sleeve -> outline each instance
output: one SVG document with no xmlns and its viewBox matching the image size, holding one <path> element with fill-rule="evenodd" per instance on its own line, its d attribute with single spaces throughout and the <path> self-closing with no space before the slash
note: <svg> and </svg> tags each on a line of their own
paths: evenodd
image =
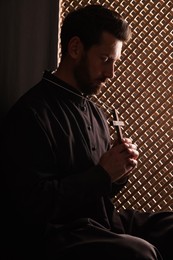
<svg viewBox="0 0 173 260">
<path fill-rule="evenodd" d="M 57 167 L 53 153 L 51 142 L 48 137 L 45 130 L 38 121 L 35 113 L 31 109 L 27 110 L 23 109 L 21 114 L 12 115 L 8 122 L 2 135 L 1 135 L 3 154 L 3 171 L 5 178 L 4 183 L 5 191 L 10 193 L 11 198 L 16 205 L 17 208 L 22 212 L 22 216 L 26 216 L 40 222 L 50 221 L 53 216 L 62 216 L 62 214 L 67 208 L 69 212 L 78 208 L 84 203 L 90 203 L 93 199 L 105 194 L 109 194 L 111 190 L 111 182 L 107 173 L 98 165 L 92 167 L 81 174 L 75 174 L 59 179 L 57 173 Z M 50 164 L 52 164 L 52 168 L 50 168 Z"/>
<path fill-rule="evenodd" d="M 127 183 L 128 181 L 128 176 L 121 178 L 118 182 L 114 182 L 112 185 L 112 188 L 110 193 L 110 197 L 112 198 L 118 194 L 124 187 Z"/>
</svg>

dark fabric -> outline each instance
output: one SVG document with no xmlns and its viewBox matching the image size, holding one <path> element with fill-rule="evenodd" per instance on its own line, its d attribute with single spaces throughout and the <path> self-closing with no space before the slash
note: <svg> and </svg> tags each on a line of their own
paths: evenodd
<svg viewBox="0 0 173 260">
<path fill-rule="evenodd" d="M 111 200 L 123 187 L 128 179 L 123 180 L 121 185 L 111 182 L 109 175 L 98 165 L 99 159 L 103 153 L 109 149 L 110 145 L 109 129 L 103 114 L 98 107 L 65 83 L 56 78 L 50 73 L 46 72 L 42 80 L 19 100 L 4 120 L 1 132 L 1 189 L 3 193 L 3 222 L 5 247 L 13 247 L 9 255 L 17 254 L 18 259 L 30 259 L 33 253 L 48 259 L 60 259 L 72 255 L 80 259 L 83 251 L 82 259 L 87 259 L 93 255 L 107 255 L 112 256 L 121 255 L 123 259 L 160 259 L 157 250 L 153 245 L 157 246 L 163 255 L 163 259 L 169 260 L 173 259 L 173 255 L 170 249 L 168 235 L 173 237 L 173 214 L 168 212 L 151 214 L 133 211 L 127 211 L 117 212 Z"/>
<path fill-rule="evenodd" d="M 98 256 L 102 259 L 108 259 L 112 258 L 119 259 L 130 259 L 128 260 L 137 259 L 161 259 L 159 252 L 150 244 L 142 239 L 125 234 L 117 234 L 108 229 L 91 219 L 79 219 L 74 222 L 69 224 L 65 227 L 55 226 L 50 227 L 49 234 L 49 239 L 47 245 L 49 253 L 49 259 L 56 259 L 55 255 L 59 255 L 60 259 L 66 259 L 72 255 L 77 259 L 88 259 L 96 257 L 98 260 Z"/>
</svg>

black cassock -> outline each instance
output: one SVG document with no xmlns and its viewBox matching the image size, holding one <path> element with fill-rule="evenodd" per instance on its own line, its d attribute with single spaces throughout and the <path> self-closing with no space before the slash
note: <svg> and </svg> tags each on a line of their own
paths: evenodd
<svg viewBox="0 0 173 260">
<path fill-rule="evenodd" d="M 100 259 L 160 259 L 173 260 L 173 251 L 171 247 L 173 239 L 173 212 L 147 213 L 131 210 L 124 210 L 117 212 L 111 200 L 123 187 L 128 179 L 122 179 L 120 183 L 111 183 L 109 175 L 98 164 L 101 155 L 110 148 L 110 137 L 107 123 L 101 111 L 95 104 L 84 97 L 78 91 L 55 77 L 47 71 L 42 80 L 19 100 L 10 111 L 4 120 L 1 132 L 1 188 L 3 192 L 2 201 L 3 231 L 4 248 L 8 259 L 66 259 L 71 256 L 77 259 L 88 259 L 94 257 L 103 257 Z"/>
</svg>

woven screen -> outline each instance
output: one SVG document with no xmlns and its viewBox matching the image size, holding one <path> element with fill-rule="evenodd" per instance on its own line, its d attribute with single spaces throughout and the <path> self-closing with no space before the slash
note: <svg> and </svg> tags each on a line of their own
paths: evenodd
<svg viewBox="0 0 173 260">
<path fill-rule="evenodd" d="M 60 27 L 64 17 L 70 11 L 87 4 L 102 4 L 121 13 L 131 26 L 133 34 L 132 38 L 128 44 L 124 47 L 121 59 L 116 66 L 115 71 L 115 77 L 106 83 L 100 94 L 92 98 L 98 105 L 102 107 L 109 121 L 111 120 L 111 111 L 106 107 L 118 109 L 119 118 L 125 123 L 122 129 L 124 136 L 131 137 L 138 146 L 139 154 L 140 152 L 138 167 L 133 171 L 128 183 L 115 199 L 114 202 L 118 209 L 122 208 L 132 208 L 144 211 L 148 211 L 173 210 L 173 125 L 172 116 L 173 112 L 172 107 L 173 101 L 172 94 L 171 55 L 172 49 L 171 44 L 172 38 L 171 9 L 172 5 L 170 0 L 163 1 L 147 0 L 138 1 L 130 0 L 122 1 L 123 0 L 112 1 L 84 1 L 60 0 Z M 110 130 L 112 141 L 115 137 L 116 133 L 114 127 L 110 126 Z"/>
</svg>

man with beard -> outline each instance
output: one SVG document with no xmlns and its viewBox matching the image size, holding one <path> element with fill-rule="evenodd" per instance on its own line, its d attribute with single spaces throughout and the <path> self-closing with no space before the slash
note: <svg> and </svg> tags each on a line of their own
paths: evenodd
<svg viewBox="0 0 173 260">
<path fill-rule="evenodd" d="M 139 154 L 135 145 L 130 138 L 125 138 L 111 146 L 108 126 L 103 114 L 97 106 L 89 100 L 89 96 L 99 92 L 103 83 L 114 75 L 114 65 L 121 55 L 123 43 L 128 41 L 131 35 L 130 27 L 124 19 L 117 13 L 99 5 L 89 5 L 71 13 L 65 18 L 61 32 L 62 59 L 55 73 L 45 72 L 42 80 L 19 100 L 10 111 L 5 121 L 1 136 L 5 180 L 3 182 L 5 196 L 7 201 L 5 209 L 6 231 L 8 246 L 13 246 L 12 259 L 40 259 L 45 258 L 50 260 L 71 258 L 78 259 L 88 259 L 97 257 L 103 259 L 133 259 L 146 260 L 162 259 L 169 260 L 173 259 L 173 255 L 170 243 L 173 237 L 173 212 L 147 213 L 131 210 L 124 210 L 117 212 L 111 200 L 124 186 L 137 163 Z"/>
</svg>

